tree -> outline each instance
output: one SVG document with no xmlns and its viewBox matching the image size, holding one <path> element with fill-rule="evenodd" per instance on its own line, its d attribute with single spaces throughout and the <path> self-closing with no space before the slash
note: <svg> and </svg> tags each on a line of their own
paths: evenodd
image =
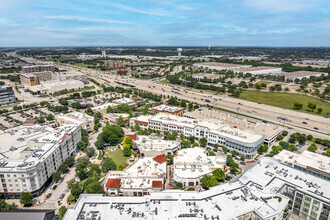
<svg viewBox="0 0 330 220">
<path fill-rule="evenodd" d="M 193 108 L 193 103 L 189 103 L 188 106 L 188 110 L 191 111 L 195 108 Z"/>
<path fill-rule="evenodd" d="M 72 104 L 72 108 L 79 109 L 81 108 L 81 104 L 79 102 L 75 102 L 73 103 Z"/>
<path fill-rule="evenodd" d="M 95 155 L 95 149 L 91 147 L 87 147 L 89 148 L 86 148 L 84 152 L 85 152 L 87 156 L 91 158 L 92 157 Z"/>
<path fill-rule="evenodd" d="M 324 155 L 328 157 L 330 157 L 330 148 L 328 148 L 325 153 Z"/>
<path fill-rule="evenodd" d="M 148 105 L 146 105 L 143 110 L 143 115 L 148 115 L 149 111 L 149 109 Z"/>
<path fill-rule="evenodd" d="M 191 144 L 195 143 L 195 137 L 193 136 L 189 136 L 188 140 L 192 143 Z"/>
<path fill-rule="evenodd" d="M 218 144 L 214 144 L 213 147 L 216 149 L 218 149 L 219 145 Z"/>
<path fill-rule="evenodd" d="M 124 168 L 122 164 L 118 164 L 117 169 L 119 171 L 123 170 Z"/>
<path fill-rule="evenodd" d="M 279 153 L 279 152 L 283 150 L 284 149 L 280 146 L 272 146 L 272 151 L 274 155 L 275 153 L 275 155 Z"/>
<path fill-rule="evenodd" d="M 127 136 L 123 138 L 123 143 L 122 141 L 123 145 L 127 145 L 127 146 L 131 147 L 133 142 L 131 138 Z"/>
<path fill-rule="evenodd" d="M 311 144 L 308 148 L 308 151 L 315 152 L 316 152 L 317 148 L 318 147 L 314 144 L 316 143 Z"/>
<path fill-rule="evenodd" d="M 312 135 L 308 135 L 307 138 L 307 140 L 311 141 L 312 139 L 313 141 L 313 136 Z"/>
<path fill-rule="evenodd" d="M 20 203 L 24 205 L 25 206 L 31 206 L 33 203 L 33 198 L 31 192 L 22 192 L 20 198 Z"/>
<path fill-rule="evenodd" d="M 308 104 L 308 108 L 312 110 L 312 111 L 316 109 L 317 108 L 316 104 L 310 103 Z"/>
<path fill-rule="evenodd" d="M 54 120 L 54 115 L 50 113 L 50 114 L 47 115 L 47 120 L 49 121 Z"/>
<path fill-rule="evenodd" d="M 130 147 L 128 146 L 123 146 L 123 154 L 126 158 L 127 157 L 131 156 L 131 152 L 132 154 Z"/>
<path fill-rule="evenodd" d="M 77 145 L 79 149 L 83 151 L 86 147 L 87 145 L 84 141 L 80 140 L 82 141 L 79 141 Z"/>
<path fill-rule="evenodd" d="M 189 148 L 191 146 L 191 142 L 188 140 L 183 140 L 182 142 L 181 140 L 180 146 L 181 144 L 181 148 Z"/>
<path fill-rule="evenodd" d="M 71 156 L 67 158 L 64 163 L 69 167 L 72 167 L 73 166 L 75 162 L 75 158 L 72 156 Z"/>
<path fill-rule="evenodd" d="M 204 186 L 207 190 L 208 189 L 217 185 L 218 185 L 218 182 L 216 178 L 212 175 L 213 176 L 209 175 L 205 175 L 201 178 L 200 182 L 201 181 L 203 188 Z"/>
<path fill-rule="evenodd" d="M 320 115 L 322 113 L 323 109 L 321 108 L 317 108 L 317 111 Z"/>
<path fill-rule="evenodd" d="M 88 168 L 87 174 L 89 178 L 93 178 L 98 179 L 101 173 L 101 170 L 97 164 L 90 164 L 89 163 Z"/>
<path fill-rule="evenodd" d="M 215 169 L 212 173 L 215 178 L 219 181 L 224 181 L 224 180 L 226 176 L 223 170 L 219 169 Z"/>
<path fill-rule="evenodd" d="M 105 174 L 108 170 L 117 170 L 117 166 L 115 162 L 110 158 L 105 158 L 103 163 L 102 166 L 102 170 Z"/>
<path fill-rule="evenodd" d="M 222 151 L 226 154 L 229 150 L 224 146 L 222 147 Z"/>
<path fill-rule="evenodd" d="M 60 173 L 64 173 L 68 171 L 68 166 L 64 163 L 62 164 L 61 164 L 58 170 Z"/>
<path fill-rule="evenodd" d="M 58 220 L 62 220 L 62 219 L 64 216 L 67 210 L 68 209 L 64 206 L 61 206 L 59 209 Z"/>
<path fill-rule="evenodd" d="M 44 117 L 39 117 L 37 120 L 39 124 L 45 123 L 45 121 Z"/>
<path fill-rule="evenodd" d="M 181 182 L 176 182 L 175 185 L 176 186 L 172 189 L 183 189 L 183 184 Z"/>
<path fill-rule="evenodd" d="M 15 203 L 9 204 L 8 202 L 7 204 L 5 200 L 0 198 L 0 212 L 2 211 L 6 211 L 10 210 L 17 209 L 17 205 Z"/>
<path fill-rule="evenodd" d="M 278 135 L 276 139 L 279 140 L 277 141 L 283 140 L 284 136 L 283 138 L 283 135 Z"/>
<path fill-rule="evenodd" d="M 284 137 L 288 135 L 288 131 L 285 131 L 285 129 L 282 133 L 282 134 Z"/>
<path fill-rule="evenodd" d="M 258 150 L 258 153 L 262 154 L 263 153 L 267 152 L 268 150 L 268 145 L 266 144 L 261 146 L 260 146 Z"/>
<path fill-rule="evenodd" d="M 269 90 L 272 92 L 273 92 L 277 89 L 273 86 L 272 86 L 268 88 L 270 89 Z"/>
<path fill-rule="evenodd" d="M 183 133 L 180 134 L 180 139 L 183 140 L 185 139 L 185 137 Z"/>
<path fill-rule="evenodd" d="M 121 127 L 124 127 L 125 125 L 125 123 L 122 117 L 120 116 L 117 120 L 117 125 Z"/>
<path fill-rule="evenodd" d="M 56 182 L 61 179 L 61 174 L 58 172 L 54 172 L 52 176 L 54 181 L 55 182 Z"/>
<path fill-rule="evenodd" d="M 134 130 L 140 130 L 140 128 L 139 124 L 135 124 L 134 126 Z"/>
<path fill-rule="evenodd" d="M 245 160 L 245 156 L 243 155 L 241 155 L 240 158 L 243 163 Z"/>
<path fill-rule="evenodd" d="M 200 139 L 200 144 L 202 147 L 206 147 L 207 143 L 207 139 L 204 137 Z"/>
<path fill-rule="evenodd" d="M 88 107 L 85 112 L 87 115 L 91 116 L 95 115 L 94 114 L 93 110 L 89 107 Z"/>
<path fill-rule="evenodd" d="M 294 109 L 299 110 L 301 110 L 303 108 L 303 104 L 299 103 L 300 102 L 295 102 L 294 105 Z"/>
<path fill-rule="evenodd" d="M 103 190 L 101 184 L 98 182 L 92 182 L 94 183 L 89 183 L 91 184 L 87 185 L 86 189 L 86 193 L 89 194 L 102 194 L 103 192 Z"/>
<path fill-rule="evenodd" d="M 237 151 L 233 150 L 232 152 L 232 156 L 235 157 L 238 155 Z"/>
<path fill-rule="evenodd" d="M 67 199 L 67 201 L 69 204 L 75 201 L 77 199 L 71 194 L 70 194 Z"/>
<path fill-rule="evenodd" d="M 208 151 L 208 155 L 211 156 L 216 156 L 216 154 L 212 151 Z"/>
<path fill-rule="evenodd" d="M 170 165 L 174 164 L 173 163 L 174 156 L 172 154 L 168 154 L 166 157 L 168 158 L 167 164 Z"/>
</svg>

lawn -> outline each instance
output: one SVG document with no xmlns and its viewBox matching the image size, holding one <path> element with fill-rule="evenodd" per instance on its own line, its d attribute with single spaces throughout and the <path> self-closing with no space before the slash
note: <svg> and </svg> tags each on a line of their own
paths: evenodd
<svg viewBox="0 0 330 220">
<path fill-rule="evenodd" d="M 321 114 L 321 115 L 326 116 L 324 115 L 330 114 L 330 104 L 323 101 L 317 98 L 299 94 L 286 93 L 268 92 L 248 91 L 244 90 L 241 94 L 239 98 L 242 99 L 246 100 L 265 104 L 289 109 L 293 109 L 293 105 L 296 101 L 303 104 L 303 110 L 308 111 L 308 107 L 307 107 L 309 103 L 317 104 L 317 108 L 322 108 L 323 110 Z"/>
<path fill-rule="evenodd" d="M 263 83 L 267 85 L 273 83 L 269 81 L 260 81 L 256 84 L 260 84 Z"/>
<path fill-rule="evenodd" d="M 107 154 L 106 153 L 107 157 L 108 157 L 114 160 L 117 165 L 122 164 L 124 168 L 128 166 L 129 165 L 125 162 L 130 158 L 128 157 L 124 157 L 122 151 L 122 149 L 118 147 L 117 147 L 115 151 L 106 150 Z"/>
</svg>

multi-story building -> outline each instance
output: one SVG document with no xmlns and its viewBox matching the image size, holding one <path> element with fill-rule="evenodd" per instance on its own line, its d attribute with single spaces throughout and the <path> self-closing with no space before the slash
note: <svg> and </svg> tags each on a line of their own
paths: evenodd
<svg viewBox="0 0 330 220">
<path fill-rule="evenodd" d="M 119 104 L 111 103 L 106 103 L 104 104 L 90 108 L 94 111 L 92 112 L 101 112 L 103 114 L 107 113 L 107 108 L 110 107 L 112 108 L 118 105 Z"/>
<path fill-rule="evenodd" d="M 14 92 L 11 86 L 0 86 L 0 106 L 15 103 L 16 99 Z"/>
<path fill-rule="evenodd" d="M 123 119 L 124 123 L 127 123 L 129 119 L 129 114 L 125 113 L 108 113 L 103 115 L 103 119 L 107 121 L 111 124 L 117 124 L 117 120 L 121 117 Z"/>
<path fill-rule="evenodd" d="M 235 64 L 227 63 L 221 63 L 211 62 L 208 62 L 204 63 L 199 63 L 193 64 L 193 67 L 196 68 L 205 68 L 213 70 L 237 70 L 243 68 L 248 68 L 252 66 L 250 65 Z"/>
<path fill-rule="evenodd" d="M 82 128 L 87 130 L 88 131 L 92 131 L 94 128 L 94 119 L 93 117 L 86 114 L 87 113 L 79 112 L 72 112 L 70 113 L 64 114 L 60 114 L 55 116 L 55 120 L 58 125 L 69 124 L 73 124 L 78 125 Z"/>
<path fill-rule="evenodd" d="M 42 72 L 49 71 L 53 72 L 55 71 L 55 67 L 52 65 L 34 65 L 30 66 L 26 66 L 22 67 L 22 72 L 25 73 L 31 73 Z"/>
<path fill-rule="evenodd" d="M 180 148 L 180 144 L 178 141 L 166 140 L 162 140 L 158 137 L 153 137 L 149 136 L 139 135 L 136 140 L 133 141 L 133 145 L 132 148 L 137 151 L 138 151 L 141 156 L 152 157 L 154 157 L 158 155 L 165 155 L 169 154 L 174 155 Z"/>
<path fill-rule="evenodd" d="M 207 155 L 207 150 L 197 147 L 193 148 L 188 148 L 179 150 L 177 154 L 174 158 L 173 165 L 173 178 L 175 182 L 181 182 L 185 188 L 186 186 L 192 187 L 200 185 L 200 179 L 205 175 L 212 175 L 212 171 L 216 169 L 223 169 L 226 164 L 226 158 L 222 156 L 211 156 Z"/>
<path fill-rule="evenodd" d="M 87 78 L 87 74 L 82 73 L 80 72 L 74 71 L 71 71 L 67 72 L 53 73 L 53 80 L 63 81 L 70 80 L 74 80 L 81 81 L 85 83 L 89 82 L 88 81 Z"/>
<path fill-rule="evenodd" d="M 156 106 L 151 108 L 152 111 L 155 112 L 159 113 L 160 112 L 166 113 L 174 115 L 182 116 L 184 112 L 184 108 L 182 107 L 170 106 L 163 104 L 162 105 Z"/>
<path fill-rule="evenodd" d="M 38 85 L 40 84 L 38 76 L 37 76 L 33 74 L 20 74 L 20 79 L 22 84 L 29 86 L 33 86 Z"/>
<path fill-rule="evenodd" d="M 105 62 L 104 60 L 104 65 L 109 68 L 114 69 L 118 69 L 122 68 L 122 63 L 121 61 L 111 60 L 106 60 Z"/>
<path fill-rule="evenodd" d="M 92 217 L 100 220 L 112 218 L 125 219 L 136 219 L 140 218 L 149 219 L 223 219 L 244 220 L 248 219 L 257 220 L 280 220 L 286 217 L 288 210 L 299 217 L 294 219 L 303 218 L 301 219 L 315 220 L 319 219 L 324 220 L 330 220 L 330 200 L 329 181 L 299 170 L 281 163 L 273 158 L 263 157 L 257 163 L 243 173 L 235 182 L 218 185 L 208 190 L 198 191 L 167 190 L 160 192 L 152 192 L 148 195 L 141 197 L 108 197 L 101 195 L 96 195 L 82 194 L 78 200 L 74 208 L 67 211 L 63 219 L 65 220 L 83 218 L 87 219 Z"/>
<path fill-rule="evenodd" d="M 130 98 L 123 98 L 119 99 L 116 99 L 111 102 L 118 105 L 122 104 L 126 104 L 132 106 L 136 106 L 136 101 Z"/>
<path fill-rule="evenodd" d="M 106 183 L 104 187 L 107 195 L 112 196 L 143 196 L 148 194 L 154 191 L 161 191 L 164 186 L 164 181 L 166 178 L 166 167 L 168 158 L 160 155 L 154 158 L 150 157 L 139 158 L 136 163 L 122 171 L 109 171 L 106 177 Z"/>
<path fill-rule="evenodd" d="M 30 192 L 34 195 L 39 195 L 51 181 L 52 175 L 66 159 L 66 158 L 75 154 L 77 148 L 77 144 L 81 139 L 81 128 L 77 125 L 64 125 L 55 130 L 45 126 L 23 126 L 5 130 L 0 133 L 0 138 L 2 141 L 0 148 L 0 191 L 5 197 L 12 198 L 19 198 L 21 192 Z"/>
<path fill-rule="evenodd" d="M 130 126 L 133 127 L 137 124 L 143 129 L 151 128 L 153 130 L 166 131 L 171 132 L 175 131 L 180 134 L 184 134 L 185 137 L 193 136 L 199 139 L 205 137 L 210 145 L 217 144 L 221 146 L 226 146 L 231 151 L 235 150 L 236 152 L 249 158 L 253 157 L 257 152 L 258 148 L 264 143 L 264 136 L 251 131 L 233 127 L 225 124 L 221 121 L 193 119 L 163 113 L 159 113 L 154 116 L 140 116 L 136 118 L 131 118 L 130 122 Z"/>
</svg>

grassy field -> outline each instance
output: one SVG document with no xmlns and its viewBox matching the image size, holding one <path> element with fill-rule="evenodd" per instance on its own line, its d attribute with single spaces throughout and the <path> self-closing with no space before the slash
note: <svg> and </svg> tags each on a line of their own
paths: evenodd
<svg viewBox="0 0 330 220">
<path fill-rule="evenodd" d="M 256 84 L 260 84 L 263 83 L 267 85 L 273 83 L 269 81 L 261 81 Z"/>
<path fill-rule="evenodd" d="M 122 164 L 124 168 L 128 166 L 128 164 L 126 162 L 127 158 L 128 159 L 130 158 L 128 157 L 123 156 L 122 149 L 118 147 L 117 147 L 115 151 L 106 150 L 107 154 L 106 153 L 107 157 L 108 157 L 114 160 L 117 165 Z"/>
<path fill-rule="evenodd" d="M 323 101 L 317 98 L 299 94 L 283 93 L 269 92 L 247 91 L 243 91 L 240 96 L 240 99 L 256 102 L 288 109 L 293 109 L 293 105 L 296 101 L 303 104 L 303 110 L 301 110 L 305 112 L 308 111 L 308 107 L 307 107 L 309 103 L 317 104 L 317 108 L 322 108 L 323 110 L 321 114 L 321 115 L 326 116 L 324 115 L 330 114 L 330 104 Z M 316 114 L 318 113 L 313 113 Z"/>
<path fill-rule="evenodd" d="M 95 66 L 93 65 L 81 63 L 76 63 L 72 65 L 85 68 L 88 68 L 88 66 Z"/>
</svg>

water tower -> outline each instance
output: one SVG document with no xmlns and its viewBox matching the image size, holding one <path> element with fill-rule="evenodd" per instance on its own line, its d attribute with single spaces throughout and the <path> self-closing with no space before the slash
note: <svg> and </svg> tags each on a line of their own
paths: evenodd
<svg viewBox="0 0 330 220">
<path fill-rule="evenodd" d="M 182 48 L 177 48 L 178 56 L 179 60 L 181 57 Z"/>
</svg>

